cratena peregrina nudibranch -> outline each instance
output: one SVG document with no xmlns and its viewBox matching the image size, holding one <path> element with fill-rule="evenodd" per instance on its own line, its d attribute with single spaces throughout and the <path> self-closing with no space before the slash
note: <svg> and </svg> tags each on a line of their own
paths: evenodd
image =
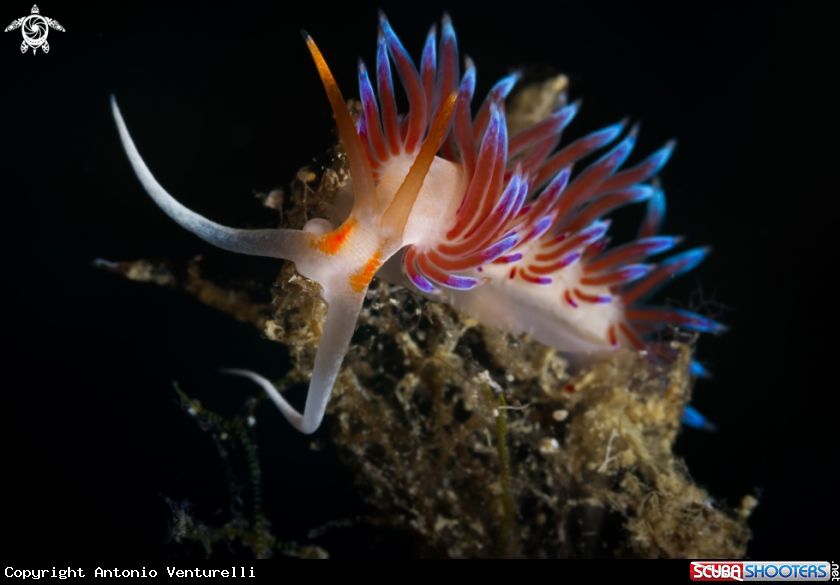
<svg viewBox="0 0 840 585">
<path fill-rule="evenodd" d="M 661 285 L 696 266 L 708 254 L 705 248 L 693 249 L 653 263 L 645 259 L 677 246 L 680 238 L 656 235 L 664 215 L 664 195 L 653 178 L 668 160 L 674 145 L 669 143 L 632 168 L 619 170 L 634 147 L 637 131 L 619 122 L 557 149 L 564 129 L 575 117 L 580 103 L 563 106 L 543 121 L 508 137 L 504 101 L 519 77 L 511 75 L 497 82 L 474 116 L 471 111 L 476 69 L 468 57 L 460 74 L 456 37 L 449 18 L 444 16 L 439 42 L 434 26 L 428 34 L 418 69 L 383 15 L 380 19 L 375 75 L 376 92 L 363 62 L 358 69 L 361 115 L 356 123 L 317 45 L 303 33 L 330 101 L 347 157 L 353 192 L 352 211 L 334 224 L 324 219 L 311 219 L 302 230 L 278 229 L 244 230 L 222 226 L 182 206 L 155 180 L 135 147 L 113 98 L 112 109 L 127 156 L 148 194 L 172 219 L 204 240 L 228 251 L 292 260 L 300 274 L 321 284 L 328 309 L 304 410 L 299 414 L 265 379 L 252 372 L 233 370 L 260 383 L 294 427 L 306 434 L 318 429 L 372 277 L 377 276 L 439 299 L 484 323 L 517 334 L 526 332 L 541 343 L 566 353 L 596 355 L 626 347 L 665 358 L 669 348 L 651 339 L 660 328 L 674 325 L 691 331 L 720 332 L 723 325 L 692 312 L 640 304 Z M 619 206 L 646 201 L 648 210 L 636 240 L 605 250 L 609 223 L 601 218 Z M 394 64 L 409 100 L 409 113 L 398 114 L 390 64 Z M 614 143 L 597 161 L 572 176 L 572 166 L 579 160 Z"/>
</svg>

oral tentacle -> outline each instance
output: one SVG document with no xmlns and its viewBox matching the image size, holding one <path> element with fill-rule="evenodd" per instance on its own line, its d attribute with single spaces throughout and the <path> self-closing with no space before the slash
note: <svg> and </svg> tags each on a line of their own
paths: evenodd
<svg viewBox="0 0 840 585">
<path fill-rule="evenodd" d="M 112 112 L 125 150 L 136 175 L 147 192 L 159 207 L 172 219 L 181 226 L 212 245 L 232 252 L 291 260 L 297 262 L 305 259 L 312 235 L 297 230 L 277 229 L 248 230 L 232 228 L 216 223 L 187 208 L 170 195 L 156 180 L 141 157 L 129 133 L 113 95 L 111 101 Z"/>
</svg>

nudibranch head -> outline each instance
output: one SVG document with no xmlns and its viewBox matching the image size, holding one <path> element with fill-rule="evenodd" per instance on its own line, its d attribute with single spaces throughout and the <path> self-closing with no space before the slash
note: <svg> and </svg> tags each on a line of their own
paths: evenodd
<svg viewBox="0 0 840 585">
<path fill-rule="evenodd" d="M 354 119 L 321 53 L 310 36 L 303 32 L 334 113 L 352 181 L 352 209 L 335 223 L 322 219 L 312 220 L 301 230 L 238 230 L 221 226 L 183 207 L 157 183 L 135 149 L 115 102 L 112 108 L 129 158 L 146 190 L 169 216 L 210 243 L 231 251 L 293 260 L 299 273 L 319 283 L 329 306 L 304 412 L 300 415 L 259 375 L 238 371 L 261 384 L 294 426 L 307 434 L 318 428 L 371 279 L 376 275 L 447 302 L 487 324 L 515 333 L 529 332 L 536 340 L 564 352 L 595 355 L 622 347 L 647 351 L 655 360 L 669 357 L 669 346 L 654 341 L 656 332 L 667 325 L 694 331 L 720 332 L 723 326 L 696 313 L 641 304 L 668 280 L 695 267 L 709 251 L 700 247 L 654 263 L 647 259 L 679 245 L 680 238 L 657 235 L 664 216 L 664 195 L 655 177 L 673 153 L 673 141 L 631 168 L 621 169 L 635 145 L 638 129 L 620 122 L 558 148 L 564 130 L 575 118 L 581 102 L 567 103 L 564 95 L 559 107 L 546 118 L 509 136 L 504 102 L 519 78 L 515 73 L 497 82 L 473 116 L 471 106 L 475 85 L 475 66 L 468 57 L 460 73 L 457 40 L 449 17 L 444 17 L 439 41 L 435 26 L 430 30 L 417 68 L 384 15 L 380 15 L 374 83 L 363 60 L 358 67 L 361 113 Z M 607 249 L 609 222 L 602 217 L 620 206 L 646 201 L 647 213 L 635 241 Z M 393 62 L 408 99 L 409 111 L 400 115 L 396 104 L 391 67 Z M 604 148 L 606 152 L 586 168 L 574 169 L 576 163 Z"/>
</svg>

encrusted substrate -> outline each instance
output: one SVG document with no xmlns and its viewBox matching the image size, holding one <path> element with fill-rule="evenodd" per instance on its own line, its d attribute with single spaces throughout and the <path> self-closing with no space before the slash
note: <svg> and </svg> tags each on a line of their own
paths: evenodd
<svg viewBox="0 0 840 585">
<path fill-rule="evenodd" d="M 488 330 L 444 305 L 420 299 L 403 289 L 380 283 L 372 289 L 330 403 L 333 437 L 347 466 L 354 472 L 364 498 L 376 510 L 375 521 L 402 528 L 415 536 L 416 553 L 423 556 L 473 557 L 494 556 L 558 557 L 625 556 L 680 558 L 733 558 L 743 556 L 750 533 L 744 521 L 750 510 L 739 513 L 723 508 L 692 482 L 684 465 L 671 451 L 692 383 L 688 370 L 691 346 L 680 344 L 680 358 L 666 368 L 651 365 L 644 357 L 624 350 L 572 376 L 563 358 L 536 342 Z M 509 485 L 503 485 L 496 417 L 506 415 L 505 445 L 509 458 Z M 515 519 L 506 518 L 505 498 L 514 500 Z M 509 406 L 500 412 L 500 388 Z"/>
<path fill-rule="evenodd" d="M 369 521 L 407 532 L 415 555 L 450 557 L 587 557 L 742 558 L 751 534 L 745 521 L 757 501 L 747 495 L 738 510 L 730 510 L 693 483 L 683 462 L 671 452 L 693 384 L 688 368 L 694 341 L 674 341 L 679 357 L 667 366 L 652 365 L 643 355 L 624 350 L 574 373 L 559 354 L 533 341 L 486 328 L 448 307 L 374 279 L 328 408 L 333 440 L 371 510 Z M 294 366 L 287 379 L 308 381 L 326 309 L 317 284 L 298 275 L 291 264 L 285 265 L 272 288 L 274 319 L 263 318 L 265 306 L 251 304 L 247 296 L 225 295 L 192 272 L 185 288 L 209 304 L 255 324 L 267 338 L 286 344 Z M 300 228 L 307 218 L 325 215 L 335 193 L 348 180 L 340 144 L 328 153 L 323 164 L 300 170 L 287 197 L 279 190 L 262 197 L 266 206 L 280 211 L 281 226 Z M 543 117 L 565 99 L 566 79 L 562 76 L 529 87 L 510 103 L 508 119 Z"/>
</svg>

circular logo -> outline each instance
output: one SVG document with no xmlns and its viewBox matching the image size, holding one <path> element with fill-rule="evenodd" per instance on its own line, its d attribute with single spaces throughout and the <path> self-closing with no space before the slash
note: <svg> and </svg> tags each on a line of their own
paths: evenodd
<svg viewBox="0 0 840 585">
<path fill-rule="evenodd" d="M 39 47 L 45 42 L 48 35 L 49 27 L 46 19 L 38 14 L 32 14 L 25 18 L 22 24 L 22 32 L 24 40 L 30 47 L 35 48 Z"/>
</svg>

